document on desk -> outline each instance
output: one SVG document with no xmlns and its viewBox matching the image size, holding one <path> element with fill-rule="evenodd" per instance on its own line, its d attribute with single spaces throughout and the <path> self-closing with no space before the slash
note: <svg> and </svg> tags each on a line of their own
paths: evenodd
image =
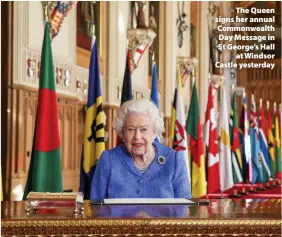
<svg viewBox="0 0 282 237">
<path fill-rule="evenodd" d="M 114 205 L 131 205 L 129 204 L 138 205 L 145 205 L 149 204 L 160 205 L 198 205 L 198 203 L 184 198 L 112 198 L 114 199 L 109 199 L 91 200 L 91 203 L 94 204 Z"/>
</svg>

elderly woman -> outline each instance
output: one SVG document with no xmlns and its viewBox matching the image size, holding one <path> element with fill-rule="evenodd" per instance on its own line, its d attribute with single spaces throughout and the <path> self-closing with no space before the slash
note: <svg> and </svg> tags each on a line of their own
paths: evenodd
<svg viewBox="0 0 282 237">
<path fill-rule="evenodd" d="M 112 149 L 104 151 L 98 161 L 91 185 L 91 199 L 116 198 L 191 198 L 190 186 L 188 181 L 187 168 L 184 158 L 180 154 L 180 153 L 153 140 L 164 131 L 164 123 L 155 104 L 145 98 L 141 100 L 133 100 L 125 102 L 119 110 L 117 116 L 113 122 L 113 126 L 116 131 L 123 140 L 123 144 Z"/>
</svg>

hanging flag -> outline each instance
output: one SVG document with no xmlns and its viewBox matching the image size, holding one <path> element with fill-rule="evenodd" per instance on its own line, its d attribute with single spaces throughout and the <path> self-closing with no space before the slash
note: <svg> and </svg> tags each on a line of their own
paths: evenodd
<svg viewBox="0 0 282 237">
<path fill-rule="evenodd" d="M 233 93 L 231 105 L 230 118 L 230 131 L 231 129 L 230 136 L 231 144 L 232 167 L 233 179 L 234 185 L 243 181 L 242 173 L 242 169 L 243 167 L 241 154 L 240 149 L 239 131 L 238 124 L 237 106 L 236 99 L 236 95 L 237 94 Z"/>
<path fill-rule="evenodd" d="M 271 175 L 270 170 L 270 165 L 268 147 L 266 138 L 265 133 L 266 133 L 266 129 L 264 113 L 264 109 L 261 101 L 261 105 L 259 113 L 259 132 L 260 148 L 259 159 L 261 160 L 262 164 L 263 182 L 264 183 L 268 182 Z"/>
<path fill-rule="evenodd" d="M 259 139 L 259 134 L 257 117 L 256 112 L 256 106 L 255 101 L 253 95 L 252 96 L 252 100 L 250 112 L 250 134 L 251 144 L 252 164 L 253 174 L 252 183 L 262 182 L 263 180 L 262 169 L 262 165 L 260 161 L 259 160 L 259 152 L 260 148 Z"/>
<path fill-rule="evenodd" d="M 221 101 L 220 110 L 219 131 L 219 153 L 220 175 L 220 187 L 222 192 L 233 187 L 234 183 L 233 181 L 232 170 L 231 149 L 229 130 L 227 101 L 226 94 L 224 86 L 222 86 L 221 89 Z"/>
<path fill-rule="evenodd" d="M 30 191 L 39 192 L 63 192 L 62 177 L 62 163 L 60 147 L 60 143 L 58 125 L 57 96 L 56 98 L 53 61 L 50 36 L 49 33 L 49 24 L 46 22 L 41 57 L 40 79 L 39 84 L 38 101 L 35 127 L 32 150 L 30 165 L 25 189 L 23 199 L 25 199 Z"/>
<path fill-rule="evenodd" d="M 247 93 L 243 92 L 242 110 L 241 114 L 240 125 L 240 142 L 242 147 L 241 151 L 242 155 L 243 167 L 243 180 L 245 183 L 250 182 L 251 184 L 252 180 L 252 170 L 251 151 L 251 147 L 249 131 L 249 123 L 247 111 L 247 101 L 246 94 Z"/>
<path fill-rule="evenodd" d="M 210 83 L 208 94 L 208 99 L 206 112 L 205 125 L 205 143 L 207 147 L 206 151 L 207 155 L 207 192 L 210 193 L 218 193 L 220 190 L 219 164 L 218 144 L 217 129 L 217 124 L 214 105 L 214 98 L 213 93 L 214 89 L 213 88 L 212 83 Z"/>
<path fill-rule="evenodd" d="M 271 113 L 269 106 L 269 102 L 267 100 L 267 138 L 269 155 L 270 167 L 269 165 L 271 176 L 271 178 L 275 178 L 276 170 L 275 153 L 274 143 L 273 128 L 273 123 Z"/>
<path fill-rule="evenodd" d="M 129 64 L 130 72 L 133 73 L 134 69 L 138 67 L 139 62 L 144 54 L 147 48 L 149 48 L 153 42 L 154 38 L 155 38 L 156 34 L 154 31 L 149 28 L 149 33 L 146 38 L 146 40 L 142 39 L 136 40 L 129 40 L 130 49 L 127 49 L 130 51 Z M 133 34 L 132 34 L 135 29 L 129 29 L 127 32 L 127 33 L 130 37 L 128 38 L 134 39 L 132 38 Z M 135 32 L 134 35 L 135 37 Z"/>
<path fill-rule="evenodd" d="M 185 129 L 185 119 L 184 108 L 182 90 L 182 85 L 180 75 L 180 70 L 178 65 L 177 89 L 176 92 L 176 96 L 175 111 L 176 111 L 175 115 L 174 132 L 174 136 L 173 149 L 179 151 L 177 152 L 181 153 L 185 161 L 187 167 L 187 171 L 189 183 L 190 183 L 190 171 L 188 159 L 188 150 L 187 135 Z"/>
<path fill-rule="evenodd" d="M 92 47 L 89 70 L 88 95 L 86 115 L 85 128 L 83 149 L 82 158 L 82 165 L 80 177 L 80 186 L 79 191 L 84 193 L 84 199 L 89 199 L 90 195 L 90 191 L 92 179 L 95 169 L 96 163 L 102 153 L 105 149 L 104 134 L 105 134 L 104 127 L 104 114 L 102 104 L 101 84 L 100 79 L 99 59 L 97 47 L 97 42 L 95 37 L 93 34 L 92 39 Z"/>
<path fill-rule="evenodd" d="M 276 178 L 280 180 L 282 179 L 282 171 L 281 148 L 280 132 L 279 123 L 279 115 L 278 108 L 275 112 L 274 123 L 274 130 L 275 142 L 275 146 L 276 164 Z"/>
<path fill-rule="evenodd" d="M 158 83 L 157 66 L 155 62 L 153 63 L 152 72 L 152 78 L 151 95 L 151 101 L 153 101 L 157 107 L 158 108 L 159 108 L 158 91 Z"/>
<path fill-rule="evenodd" d="M 197 198 L 201 197 L 207 194 L 206 180 L 205 167 L 205 162 L 202 132 L 200 121 L 199 105 L 196 86 L 196 82 L 194 82 L 190 106 L 186 123 L 186 130 L 190 137 L 190 142 L 189 144 L 191 152 L 191 158 L 192 164 L 191 175 L 192 197 Z"/>
</svg>

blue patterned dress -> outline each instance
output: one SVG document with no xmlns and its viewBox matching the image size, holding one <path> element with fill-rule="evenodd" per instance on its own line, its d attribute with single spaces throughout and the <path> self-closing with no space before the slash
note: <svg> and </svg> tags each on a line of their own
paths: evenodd
<svg viewBox="0 0 282 237">
<path fill-rule="evenodd" d="M 110 150 L 105 150 L 98 161 L 91 185 L 91 192 L 90 199 L 117 198 L 191 198 L 191 194 L 190 185 L 188 179 L 186 164 L 180 153 L 168 147 L 156 142 L 153 143 L 156 150 L 156 154 L 153 161 L 145 172 L 141 173 L 136 167 L 131 157 L 124 144 L 121 145 Z M 164 162 L 160 162 L 159 157 L 164 156 Z"/>
</svg>

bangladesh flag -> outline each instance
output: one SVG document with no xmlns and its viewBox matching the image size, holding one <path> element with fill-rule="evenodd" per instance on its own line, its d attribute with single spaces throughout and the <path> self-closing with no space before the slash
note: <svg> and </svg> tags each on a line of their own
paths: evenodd
<svg viewBox="0 0 282 237">
<path fill-rule="evenodd" d="M 26 199 L 26 197 L 30 191 L 39 192 L 63 192 L 62 183 L 62 168 L 58 124 L 57 99 L 55 89 L 55 83 L 53 62 L 50 37 L 49 32 L 49 26 L 46 22 L 45 28 L 43 44 L 42 48 L 41 61 L 40 76 L 38 100 L 35 129 L 33 143 L 30 165 L 23 199 Z"/>
</svg>

